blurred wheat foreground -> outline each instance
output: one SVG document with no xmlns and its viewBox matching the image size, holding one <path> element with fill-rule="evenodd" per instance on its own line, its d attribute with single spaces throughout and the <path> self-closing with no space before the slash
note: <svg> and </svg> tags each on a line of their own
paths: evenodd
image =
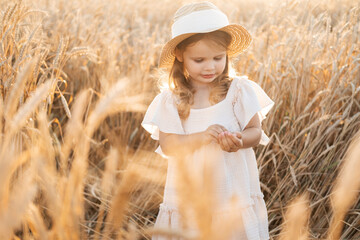
<svg viewBox="0 0 360 240">
<path fill-rule="evenodd" d="M 149 239 L 152 233 L 193 239 L 194 235 L 187 231 L 177 232 L 167 229 L 152 229 L 161 200 L 166 173 L 167 162 L 153 152 L 157 144 L 139 127 L 147 105 L 157 93 L 156 81 L 159 77 L 156 68 L 161 46 L 168 39 L 172 15 L 178 7 L 188 1 L 112 1 L 108 2 L 75 0 L 71 2 L 42 0 L 0 1 L 0 239 Z M 212 1 L 227 14 L 232 22 L 239 22 L 249 30 L 254 38 L 251 48 L 235 60 L 234 68 L 260 84 L 277 104 L 262 125 L 271 138 L 270 144 L 256 148 L 261 183 L 268 209 L 270 234 L 272 239 L 311 239 L 315 238 L 342 239 L 360 239 L 360 151 L 360 4 L 355 1 L 289 1 L 251 2 L 238 0 L 224 1 Z M 190 210 L 183 210 L 185 226 L 195 219 L 200 231 L 198 239 L 225 239 L 236 225 L 236 218 L 222 222 L 216 232 L 207 227 L 212 213 L 206 206 L 211 206 L 212 185 L 202 188 L 200 182 L 212 182 L 211 166 L 203 175 L 192 176 L 185 165 L 179 165 L 179 188 L 182 192 L 182 206 L 189 206 Z"/>
</svg>

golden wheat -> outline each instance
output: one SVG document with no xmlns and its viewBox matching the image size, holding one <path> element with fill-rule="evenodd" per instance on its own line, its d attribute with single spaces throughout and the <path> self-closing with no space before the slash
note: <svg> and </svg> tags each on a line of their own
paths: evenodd
<svg viewBox="0 0 360 240">
<path fill-rule="evenodd" d="M 213 210 L 217 204 L 213 194 L 212 161 L 202 174 L 194 174 L 186 161 L 179 163 L 180 211 L 186 231 L 163 229 L 152 229 L 161 200 L 166 174 L 167 163 L 153 152 L 157 144 L 140 126 L 146 106 L 157 93 L 157 79 L 165 77 L 156 68 L 162 44 L 169 39 L 172 15 L 180 5 L 190 1 L 102 1 L 66 0 L 12 1 L 0 0 L 0 239 L 149 239 L 151 234 L 188 239 L 225 239 L 237 228 L 237 213 L 219 221 L 215 229 L 209 226 Z M 358 175 L 359 155 L 358 130 L 360 126 L 360 6 L 356 1 L 322 0 L 317 1 L 297 0 L 283 2 L 275 0 L 266 2 L 234 0 L 225 2 L 213 0 L 234 22 L 242 23 L 255 38 L 249 50 L 234 60 L 234 69 L 241 74 L 246 74 L 261 85 L 277 104 L 262 126 L 271 136 L 271 144 L 256 149 L 261 183 L 268 209 L 270 234 L 273 239 L 281 238 L 286 239 L 300 238 L 359 239 L 360 233 L 358 227 L 360 207 Z M 289 205 L 301 193 L 307 194 L 306 202 L 303 197 Z M 191 230 L 192 225 L 198 225 L 199 231 L 195 236 Z"/>
</svg>

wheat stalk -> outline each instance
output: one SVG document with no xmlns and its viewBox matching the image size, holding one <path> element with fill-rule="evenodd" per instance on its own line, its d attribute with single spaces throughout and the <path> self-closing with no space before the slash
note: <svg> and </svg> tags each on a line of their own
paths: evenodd
<svg viewBox="0 0 360 240">
<path fill-rule="evenodd" d="M 350 207 L 353 205 L 358 195 L 360 187 L 360 177 L 356 175 L 358 173 L 353 169 L 360 169 L 360 131 L 358 131 L 353 140 L 350 146 L 344 159 L 342 168 L 338 176 L 332 191 L 332 203 L 333 215 L 331 223 L 329 228 L 328 239 L 340 239 L 341 231 L 343 227 L 343 220 Z"/>
</svg>

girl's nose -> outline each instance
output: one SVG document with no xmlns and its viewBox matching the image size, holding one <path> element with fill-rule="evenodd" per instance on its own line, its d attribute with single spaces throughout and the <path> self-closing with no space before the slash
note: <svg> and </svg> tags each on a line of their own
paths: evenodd
<svg viewBox="0 0 360 240">
<path fill-rule="evenodd" d="M 205 69 L 206 70 L 211 70 L 215 69 L 215 63 L 212 61 L 210 61 L 206 64 Z"/>
</svg>

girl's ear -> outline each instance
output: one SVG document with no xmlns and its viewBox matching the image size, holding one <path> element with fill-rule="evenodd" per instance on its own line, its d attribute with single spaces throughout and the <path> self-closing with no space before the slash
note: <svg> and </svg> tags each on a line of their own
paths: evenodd
<svg viewBox="0 0 360 240">
<path fill-rule="evenodd" d="M 175 55 L 176 59 L 180 62 L 183 62 L 183 55 L 181 51 L 177 48 L 175 48 Z"/>
</svg>

